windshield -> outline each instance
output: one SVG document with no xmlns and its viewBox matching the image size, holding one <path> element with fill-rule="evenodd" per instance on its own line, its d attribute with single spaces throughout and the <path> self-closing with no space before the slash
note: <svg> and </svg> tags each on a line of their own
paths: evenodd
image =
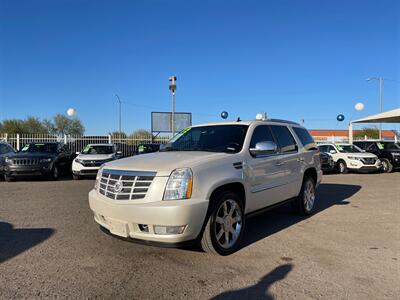
<svg viewBox="0 0 400 300">
<path fill-rule="evenodd" d="M 336 145 L 337 149 L 338 147 L 339 152 L 344 153 L 358 153 L 363 152 L 360 148 L 354 145 Z"/>
<path fill-rule="evenodd" d="M 82 153 L 85 154 L 113 154 L 114 152 L 114 147 L 112 146 L 103 146 L 97 145 L 99 146 L 94 146 L 88 145 L 90 146 L 86 146 Z"/>
<path fill-rule="evenodd" d="M 36 153 L 56 153 L 58 148 L 58 145 L 56 144 L 43 144 L 35 143 L 33 144 L 28 144 L 24 146 L 21 150 L 21 152 Z"/>
<path fill-rule="evenodd" d="M 377 145 L 380 150 L 384 149 L 385 150 L 400 150 L 400 146 L 397 144 L 393 142 L 378 142 Z"/>
<path fill-rule="evenodd" d="M 217 152 L 236 153 L 241 152 L 248 127 L 247 125 L 216 125 L 212 126 L 207 126 L 187 128 L 179 133 L 164 146 L 160 151 L 206 151 Z"/>
</svg>

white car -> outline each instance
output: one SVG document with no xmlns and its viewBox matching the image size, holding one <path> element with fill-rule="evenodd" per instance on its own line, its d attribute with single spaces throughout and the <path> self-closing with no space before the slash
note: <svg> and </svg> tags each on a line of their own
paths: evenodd
<svg viewBox="0 0 400 300">
<path fill-rule="evenodd" d="M 78 153 L 78 156 L 73 160 L 72 167 L 73 178 L 76 180 L 81 178 L 83 176 L 95 176 L 100 167 L 105 163 L 112 161 L 121 157 L 122 153 L 117 150 L 115 145 L 111 144 L 90 144 L 86 146 L 82 152 Z"/>
<path fill-rule="evenodd" d="M 336 164 L 337 168 L 340 173 L 347 173 L 349 170 L 363 172 L 375 172 L 381 169 L 381 162 L 375 154 L 365 152 L 358 147 L 354 145 L 345 143 L 341 143 L 337 144 L 321 144 L 317 146 L 321 152 L 329 153 L 333 159 Z"/>
<path fill-rule="evenodd" d="M 158 152 L 131 157 L 107 163 L 99 170 L 94 188 L 89 194 L 89 203 L 96 222 L 111 234 L 131 240 L 140 240 L 150 243 L 174 245 L 194 240 L 199 242 L 204 251 L 217 254 L 227 255 L 237 250 L 245 227 L 245 216 L 288 202 L 302 215 L 308 215 L 313 212 L 316 199 L 316 190 L 321 180 L 322 175 L 319 152 L 314 141 L 306 129 L 295 123 L 288 121 L 264 119 L 251 121 L 223 122 L 195 126 L 184 129 Z"/>
</svg>

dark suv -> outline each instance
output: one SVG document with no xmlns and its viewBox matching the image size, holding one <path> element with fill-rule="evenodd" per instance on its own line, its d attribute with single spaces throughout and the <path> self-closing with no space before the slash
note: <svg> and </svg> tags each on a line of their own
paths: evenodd
<svg viewBox="0 0 400 300">
<path fill-rule="evenodd" d="M 72 156 L 66 146 L 63 146 L 59 143 L 31 143 L 26 145 L 18 152 L 10 156 L 5 159 L 4 178 L 7 181 L 11 181 L 20 176 L 47 176 L 55 180 L 59 177 L 60 174 L 70 172 L 71 166 Z"/>
<path fill-rule="evenodd" d="M 382 170 L 388 173 L 393 171 L 393 169 L 400 168 L 400 146 L 394 142 L 382 141 L 356 141 L 358 142 L 353 142 L 353 144 L 368 152 L 372 153 L 378 156 L 381 161 L 382 165 Z"/>
</svg>

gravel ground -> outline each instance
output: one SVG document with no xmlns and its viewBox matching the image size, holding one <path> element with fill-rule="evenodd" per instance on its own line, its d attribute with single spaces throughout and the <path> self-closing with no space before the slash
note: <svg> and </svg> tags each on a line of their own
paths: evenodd
<svg viewBox="0 0 400 300">
<path fill-rule="evenodd" d="M 91 180 L 73 181 L 65 179 L 57 182 L 33 181 L 7 183 L 0 181 L 0 298 L 134 298 L 247 299 L 399 299 L 400 291 L 400 173 L 365 175 L 325 175 L 318 192 L 317 213 L 309 218 L 301 218 L 292 214 L 288 205 L 248 219 L 243 249 L 228 257 L 220 257 L 205 254 L 194 248 L 180 249 L 167 249 L 141 245 L 119 240 L 102 232 L 94 222 L 88 206 L 87 195 L 95 182 Z"/>
</svg>

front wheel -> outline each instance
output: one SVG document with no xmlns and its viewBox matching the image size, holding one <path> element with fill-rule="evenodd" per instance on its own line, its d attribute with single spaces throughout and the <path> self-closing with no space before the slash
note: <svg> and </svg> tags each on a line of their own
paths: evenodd
<svg viewBox="0 0 400 300">
<path fill-rule="evenodd" d="M 53 168 L 51 175 L 51 178 L 54 180 L 58 180 L 59 176 L 59 170 L 57 166 L 55 165 Z"/>
<path fill-rule="evenodd" d="M 206 252 L 221 255 L 228 255 L 234 252 L 238 249 L 243 234 L 245 222 L 244 217 L 244 211 L 242 202 L 240 198 L 237 194 L 230 192 L 223 192 L 217 196 L 214 203 L 210 203 L 213 207 L 209 215 L 201 240 L 201 247 Z"/>
<path fill-rule="evenodd" d="M 382 171 L 385 173 L 391 173 L 393 170 L 393 166 L 389 160 L 387 159 L 382 159 L 381 164 L 382 162 Z"/>
<path fill-rule="evenodd" d="M 346 162 L 342 160 L 341 159 L 338 163 L 338 172 L 342 174 L 347 174 L 348 172 L 348 170 Z"/>
<path fill-rule="evenodd" d="M 313 213 L 315 203 L 316 195 L 316 184 L 313 178 L 309 176 L 306 176 L 303 181 L 302 187 L 300 192 L 296 199 L 294 200 L 293 205 L 297 213 L 301 215 L 309 215 Z"/>
</svg>

